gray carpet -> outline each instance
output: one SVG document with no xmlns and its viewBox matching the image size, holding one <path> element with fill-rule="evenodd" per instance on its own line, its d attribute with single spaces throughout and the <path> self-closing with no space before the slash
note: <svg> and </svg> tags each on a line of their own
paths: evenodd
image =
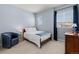
<svg viewBox="0 0 79 59">
<path fill-rule="evenodd" d="M 6 49 L 0 48 L 0 54 L 64 54 L 65 50 L 63 49 L 65 49 L 64 44 L 64 42 L 56 41 L 50 41 L 43 45 L 42 48 L 39 48 L 35 45 L 27 41 L 23 41 L 21 42 L 15 46 L 9 49 Z"/>
</svg>

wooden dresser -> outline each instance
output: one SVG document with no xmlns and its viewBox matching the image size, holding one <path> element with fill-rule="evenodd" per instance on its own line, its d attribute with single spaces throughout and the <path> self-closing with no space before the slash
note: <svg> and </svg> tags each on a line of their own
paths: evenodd
<svg viewBox="0 0 79 59">
<path fill-rule="evenodd" d="M 74 34 L 75 33 L 65 33 L 65 53 L 68 54 L 78 54 L 79 52 L 79 37 L 78 33 Z"/>
</svg>

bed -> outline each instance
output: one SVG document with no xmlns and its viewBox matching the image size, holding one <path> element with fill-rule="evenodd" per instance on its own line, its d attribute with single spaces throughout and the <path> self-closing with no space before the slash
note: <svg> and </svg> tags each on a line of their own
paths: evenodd
<svg viewBox="0 0 79 59">
<path fill-rule="evenodd" d="M 41 47 L 41 43 L 50 38 L 51 38 L 51 33 L 50 33 L 43 31 L 37 31 L 36 28 L 25 28 L 26 33 L 25 31 L 24 34 L 24 38 L 34 43 L 40 48 Z"/>
</svg>

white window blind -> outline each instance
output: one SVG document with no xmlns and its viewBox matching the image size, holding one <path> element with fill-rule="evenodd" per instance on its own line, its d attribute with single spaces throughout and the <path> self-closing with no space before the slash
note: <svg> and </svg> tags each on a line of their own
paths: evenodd
<svg viewBox="0 0 79 59">
<path fill-rule="evenodd" d="M 61 27 L 59 26 L 66 26 L 64 25 L 69 26 L 71 26 L 73 22 L 73 8 L 71 7 L 69 8 L 67 8 L 57 11 L 57 26 Z"/>
<path fill-rule="evenodd" d="M 42 25 L 43 24 L 42 17 L 43 16 L 39 16 L 37 20 L 37 25 Z"/>
</svg>

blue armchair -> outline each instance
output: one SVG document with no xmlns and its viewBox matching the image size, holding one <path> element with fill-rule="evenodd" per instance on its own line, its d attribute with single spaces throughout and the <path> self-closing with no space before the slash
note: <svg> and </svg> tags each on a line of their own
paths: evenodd
<svg viewBox="0 0 79 59">
<path fill-rule="evenodd" d="M 15 45 L 18 44 L 19 40 L 19 34 L 11 32 L 6 32 L 1 34 L 2 40 L 2 47 L 5 48 L 10 48 Z"/>
</svg>

